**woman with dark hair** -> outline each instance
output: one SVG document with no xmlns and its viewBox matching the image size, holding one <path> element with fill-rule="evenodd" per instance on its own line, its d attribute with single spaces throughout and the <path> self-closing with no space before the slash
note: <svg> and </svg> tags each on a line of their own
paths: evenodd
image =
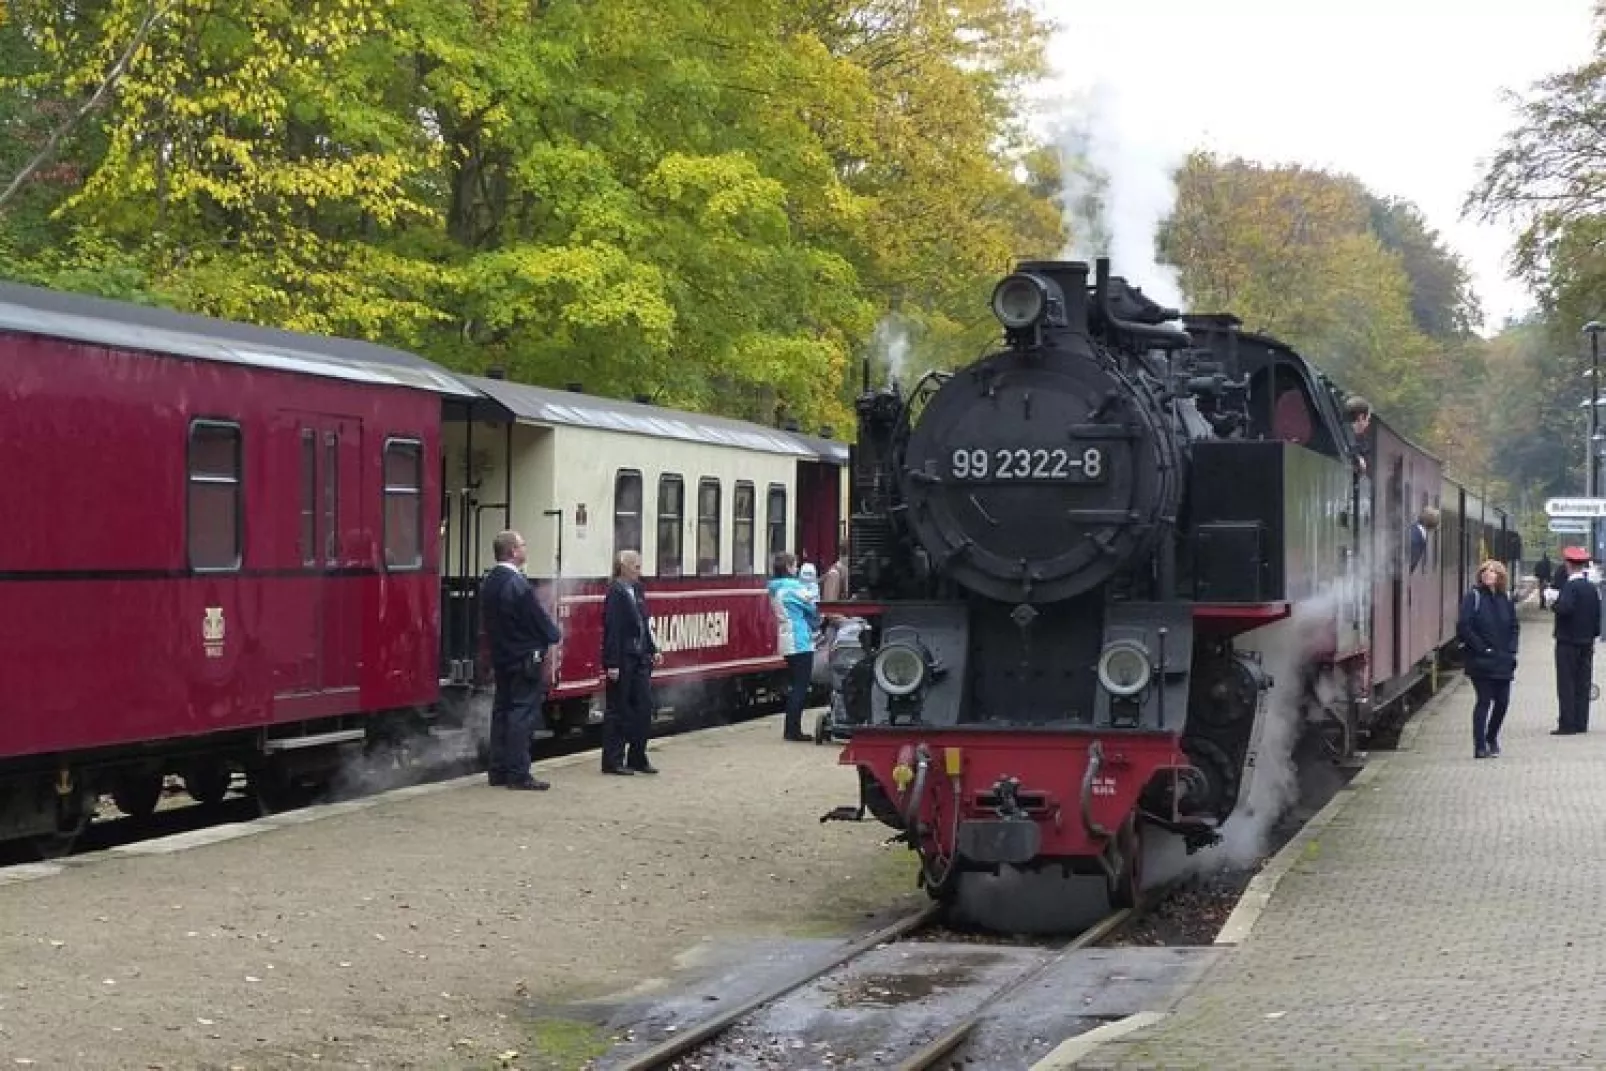
<svg viewBox="0 0 1606 1071">
<path fill-rule="evenodd" d="M 791 553 L 783 552 L 773 556 L 772 577 L 767 588 L 777 626 L 778 652 L 785 660 L 788 668 L 789 684 L 783 735 L 785 740 L 808 742 L 812 740 L 802 732 L 801 717 L 812 675 L 814 644 L 813 635 L 819 619 L 818 607 L 799 578 L 797 560 Z"/>
<path fill-rule="evenodd" d="M 1490 560 L 1480 565 L 1476 584 L 1462 599 L 1456 634 L 1465 647 L 1465 669 L 1474 686 L 1476 697 L 1473 712 L 1473 735 L 1476 758 L 1499 757 L 1498 736 L 1507 711 L 1517 660 L 1519 628 L 1514 605 L 1508 593 L 1508 572 L 1500 561 Z"/>
</svg>

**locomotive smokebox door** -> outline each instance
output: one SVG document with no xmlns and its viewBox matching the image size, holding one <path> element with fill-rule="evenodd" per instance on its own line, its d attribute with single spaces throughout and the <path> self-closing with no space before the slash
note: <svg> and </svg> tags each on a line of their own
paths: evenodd
<svg viewBox="0 0 1606 1071">
<path fill-rule="evenodd" d="M 1098 727 L 1150 731 L 1181 731 L 1187 715 L 1193 638 L 1191 608 L 1184 603 L 1119 603 L 1108 606 L 1098 668 L 1099 685 L 1094 698 L 1094 724 Z"/>
</svg>

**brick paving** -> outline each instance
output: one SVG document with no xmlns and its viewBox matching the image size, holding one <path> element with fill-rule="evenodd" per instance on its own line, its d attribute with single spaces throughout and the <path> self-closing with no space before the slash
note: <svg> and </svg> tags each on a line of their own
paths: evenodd
<svg viewBox="0 0 1606 1071">
<path fill-rule="evenodd" d="M 1224 956 L 1159 1024 L 1101 1047 L 1076 1066 L 1087 1068 L 1478 1068 L 1606 1068 L 1606 714 L 1596 702 L 1588 736 L 1551 738 L 1556 715 L 1549 615 L 1525 614 L 1521 662 L 1499 760 L 1473 760 L 1470 733 L 1471 686 L 1463 682 L 1422 713 L 1419 736 L 1379 768 L 1285 876 L 1246 942 Z"/>
</svg>

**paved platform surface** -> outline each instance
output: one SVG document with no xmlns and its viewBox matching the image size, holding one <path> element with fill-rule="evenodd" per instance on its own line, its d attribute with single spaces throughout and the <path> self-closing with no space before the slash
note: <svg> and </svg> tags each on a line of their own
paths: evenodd
<svg viewBox="0 0 1606 1071">
<path fill-rule="evenodd" d="M 1473 690 L 1465 681 L 1421 714 L 1419 731 L 1406 750 L 1392 753 L 1288 871 L 1246 942 L 1222 957 L 1159 1023 L 1101 1047 L 1075 1065 L 1084 1068 L 1424 1068 L 1511 1069 L 1606 1068 L 1606 715 L 1596 701 L 1588 735 L 1556 738 L 1550 615 L 1524 614 L 1520 665 L 1499 759 L 1474 760 L 1470 730 Z M 1596 680 L 1601 681 L 1606 653 L 1597 648 Z"/>
<path fill-rule="evenodd" d="M 595 752 L 543 764 L 552 792 L 518 793 L 471 783 L 403 790 L 382 799 L 282 815 L 250 835 L 221 840 L 190 836 L 0 881 L 0 1068 L 120 1069 L 457 1068 L 576 1069 L 604 1046 L 600 1032 L 554 1018 L 551 1008 L 650 988 L 735 942 L 829 937 L 871 928 L 888 913 L 922 902 L 906 850 L 882 847 L 887 831 L 877 824 L 819 823 L 821 813 L 859 798 L 855 771 L 837 765 L 838 748 L 785 743 L 776 717 L 654 743 L 658 777 L 604 778 Z"/>
</svg>

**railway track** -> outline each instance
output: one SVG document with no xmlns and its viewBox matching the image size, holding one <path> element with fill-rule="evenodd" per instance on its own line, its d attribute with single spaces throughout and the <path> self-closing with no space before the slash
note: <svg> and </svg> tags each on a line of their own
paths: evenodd
<svg viewBox="0 0 1606 1071">
<path fill-rule="evenodd" d="M 595 1065 L 608 1071 L 691 1071 L 695 1069 L 793 1066 L 772 1056 L 722 1053 L 717 1050 L 723 1036 L 746 1032 L 742 1025 L 801 990 L 829 985 L 832 977 L 851 973 L 857 963 L 875 955 L 885 956 L 886 946 L 915 941 L 918 934 L 939 921 L 943 908 L 934 903 L 846 945 L 825 960 L 768 986 L 749 998 L 689 1026 L 668 1028 L 674 1035 L 617 1062 L 604 1060 Z M 850 1068 L 861 1062 L 908 1071 L 927 1071 L 959 1060 L 978 1029 L 1026 988 L 1050 975 L 1071 953 L 1099 944 L 1132 918 L 1132 909 L 1123 909 L 1112 913 L 1067 941 L 1054 945 L 1051 953 L 1028 962 L 1008 978 L 981 981 L 961 998 L 967 1007 L 935 1035 L 920 1036 L 918 1027 L 903 1041 L 879 1033 L 875 1051 L 855 1059 L 852 1054 L 836 1053 L 821 1059 L 818 1052 L 824 1043 L 816 1042 L 806 1057 L 836 1068 Z M 795 1052 L 802 1044 L 793 1040 L 790 1048 Z"/>
</svg>

